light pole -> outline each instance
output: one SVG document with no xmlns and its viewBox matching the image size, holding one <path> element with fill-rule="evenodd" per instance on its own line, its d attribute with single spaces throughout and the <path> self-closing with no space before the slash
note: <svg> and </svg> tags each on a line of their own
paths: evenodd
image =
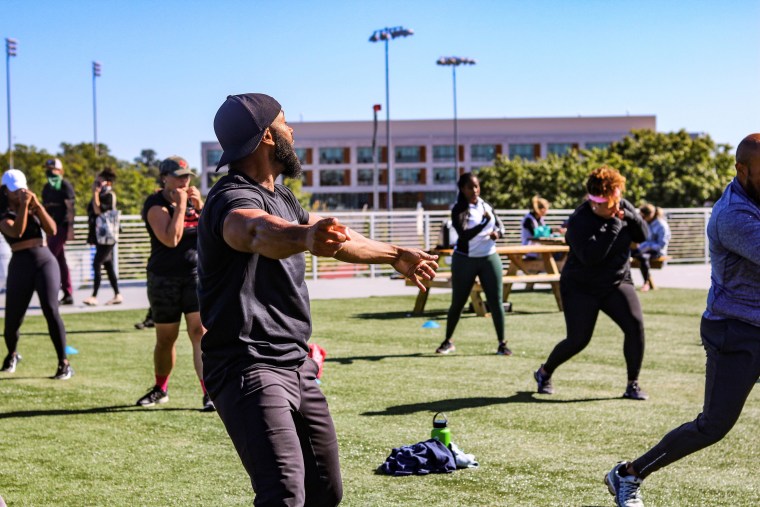
<svg viewBox="0 0 760 507">
<path fill-rule="evenodd" d="M 392 200 L 392 183 L 393 179 L 392 164 L 393 156 L 391 144 L 390 110 L 389 105 L 389 75 L 388 52 L 388 44 L 389 40 L 399 37 L 404 37 L 413 35 L 413 30 L 398 26 L 397 27 L 385 28 L 375 30 L 368 40 L 371 42 L 385 41 L 385 74 L 386 96 L 386 141 L 387 163 L 387 198 L 388 210 L 392 211 L 393 207 Z"/>
<path fill-rule="evenodd" d="M 7 100 L 7 117 L 8 139 L 8 160 L 9 168 L 13 168 L 13 157 L 12 134 L 11 109 L 10 73 L 10 58 L 17 56 L 17 39 L 7 38 L 5 39 L 6 45 L 6 56 Z"/>
<path fill-rule="evenodd" d="M 378 113 L 383 107 L 379 104 L 375 104 L 373 107 L 373 133 L 372 146 L 373 168 L 373 210 L 379 210 L 379 191 L 378 187 L 379 183 L 378 166 L 378 160 L 377 145 L 376 141 L 377 137 Z"/>
<path fill-rule="evenodd" d="M 101 66 L 100 62 L 92 61 L 92 80 L 93 102 L 93 118 L 94 140 L 94 147 L 96 155 L 99 153 L 99 149 L 97 133 L 97 113 L 96 90 L 96 78 L 101 76 Z"/>
<path fill-rule="evenodd" d="M 451 66 L 452 70 L 453 86 L 454 123 L 454 152 L 455 162 L 458 166 L 459 158 L 459 145 L 458 136 L 457 113 L 457 103 L 456 80 L 456 68 L 460 65 L 472 65 L 476 64 L 476 60 L 468 58 L 458 57 L 441 57 L 435 62 L 439 65 L 446 66 Z"/>
</svg>

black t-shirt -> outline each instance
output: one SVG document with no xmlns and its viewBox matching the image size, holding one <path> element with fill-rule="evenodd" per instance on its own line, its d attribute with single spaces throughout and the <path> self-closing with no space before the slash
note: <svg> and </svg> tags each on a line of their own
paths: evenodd
<svg viewBox="0 0 760 507">
<path fill-rule="evenodd" d="M 95 229 L 97 216 L 94 211 L 94 207 L 92 199 L 91 199 L 87 206 L 88 224 L 88 229 L 87 244 L 97 245 Z M 113 201 L 114 202 L 115 195 L 110 189 L 107 191 L 101 191 L 99 196 L 101 212 L 111 211 L 114 207 Z"/>
<path fill-rule="evenodd" d="M 629 201 L 622 200 L 620 208 L 626 211 L 626 218 L 622 220 L 617 218 L 604 219 L 593 212 L 588 201 L 580 205 L 568 219 L 566 238 L 570 251 L 561 275 L 561 283 L 591 294 L 601 295 L 622 283 L 632 283 L 629 260 L 631 243 L 644 241 L 648 233 L 647 225 Z"/>
<path fill-rule="evenodd" d="M 171 218 L 175 212 L 175 206 L 165 199 L 162 191 L 158 191 L 147 198 L 142 211 L 142 217 L 145 222 L 150 238 L 151 246 L 151 251 L 147 266 L 147 271 L 154 274 L 164 276 L 195 276 L 197 272 L 197 237 L 198 213 L 188 201 L 184 219 L 184 229 L 182 237 L 178 245 L 173 248 L 168 247 L 158 239 L 147 220 L 148 211 L 155 206 L 166 208 Z"/>
<path fill-rule="evenodd" d="M 278 184 L 272 192 L 238 172 L 232 170 L 216 183 L 209 194 L 200 218 L 198 238 L 199 268 L 199 296 L 201 319 L 207 330 L 201 344 L 204 355 L 204 376 L 208 388 L 212 390 L 221 385 L 228 370 L 237 371 L 248 366 L 263 365 L 294 369 L 307 358 L 311 325 L 310 306 L 305 277 L 305 256 L 303 252 L 283 259 L 272 259 L 259 254 L 244 253 L 233 249 L 223 240 L 223 223 L 229 213 L 237 209 L 259 209 L 295 224 L 307 224 L 310 217 L 288 188 Z"/>
<path fill-rule="evenodd" d="M 43 187 L 42 194 L 43 205 L 57 225 L 61 225 L 68 224 L 68 215 L 65 200 L 75 201 L 75 193 L 72 184 L 67 180 L 63 178 L 60 190 L 56 190 L 48 183 Z"/>
<path fill-rule="evenodd" d="M 29 212 L 28 216 L 26 228 L 20 238 L 16 238 L 8 236 L 3 233 L 3 236 L 8 244 L 12 245 L 19 242 L 31 239 L 42 238 L 42 230 L 40 222 L 37 216 Z M 17 218 L 17 213 L 7 210 L 0 215 L 0 219 L 3 220 L 9 218 L 15 221 Z"/>
</svg>

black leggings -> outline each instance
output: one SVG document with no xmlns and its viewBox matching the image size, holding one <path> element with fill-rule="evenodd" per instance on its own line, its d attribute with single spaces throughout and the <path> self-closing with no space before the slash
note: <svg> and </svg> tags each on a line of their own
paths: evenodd
<svg viewBox="0 0 760 507">
<path fill-rule="evenodd" d="M 14 252 L 9 263 L 7 286 L 4 337 L 9 354 L 16 351 L 19 338 L 19 331 L 33 294 L 36 290 L 40 302 L 43 314 L 47 322 L 49 334 L 55 348 L 59 361 L 66 359 L 66 332 L 58 308 L 58 293 L 60 285 L 60 271 L 58 262 L 47 246 L 42 246 Z"/>
<path fill-rule="evenodd" d="M 93 270 L 94 274 L 93 285 L 93 291 L 92 296 L 96 298 L 101 284 L 101 268 L 105 267 L 110 284 L 113 289 L 115 294 L 119 294 L 118 281 L 113 264 L 113 254 L 114 245 L 96 245 L 96 251 L 93 260 Z"/>
<path fill-rule="evenodd" d="M 600 310 L 609 316 L 624 332 L 623 349 L 627 367 L 628 381 L 637 380 L 643 360 L 645 345 L 645 339 L 642 310 L 633 285 L 628 283 L 623 283 L 602 295 L 592 295 L 561 283 L 561 292 L 567 331 L 567 337 L 556 345 L 543 366 L 549 376 L 562 364 L 583 350 L 591 339 Z"/>
</svg>

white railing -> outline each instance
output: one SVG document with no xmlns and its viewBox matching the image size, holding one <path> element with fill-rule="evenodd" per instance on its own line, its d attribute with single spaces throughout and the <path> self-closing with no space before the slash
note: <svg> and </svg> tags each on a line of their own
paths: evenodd
<svg viewBox="0 0 760 507">
<path fill-rule="evenodd" d="M 342 222 L 364 235 L 381 241 L 428 250 L 436 246 L 442 225 L 451 216 L 449 211 L 418 211 L 374 212 L 337 212 L 323 214 L 336 217 Z M 666 216 L 672 232 L 668 253 L 672 258 L 670 263 L 709 263 L 709 253 L 705 230 L 711 212 L 710 208 L 696 209 L 666 209 Z M 149 237 L 140 215 L 122 215 L 122 231 L 114 253 L 120 280 L 144 280 L 147 261 L 150 250 Z M 92 258 L 95 248 L 86 244 L 87 228 L 87 217 L 77 217 L 75 223 L 75 239 L 67 243 L 66 250 L 73 283 L 77 286 L 88 285 L 92 279 Z M 394 272 L 388 265 L 371 266 L 346 264 L 333 259 L 307 255 L 307 273 L 310 278 L 367 277 L 387 276 Z M 520 244 L 520 226 L 525 210 L 497 210 L 497 214 L 504 224 L 507 234 L 500 240 L 500 244 Z M 550 210 L 546 217 L 547 225 L 560 226 L 573 210 Z M 0 248 L 0 287 L 4 287 L 4 275 L 10 253 L 6 248 Z M 448 269 L 444 263 L 442 270 Z"/>
</svg>

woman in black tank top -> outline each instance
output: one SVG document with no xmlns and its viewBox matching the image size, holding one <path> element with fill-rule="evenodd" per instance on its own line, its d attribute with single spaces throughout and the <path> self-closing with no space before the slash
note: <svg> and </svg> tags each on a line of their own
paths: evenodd
<svg viewBox="0 0 760 507">
<path fill-rule="evenodd" d="M 58 358 L 58 366 L 53 378 L 59 380 L 69 379 L 74 374 L 66 355 L 66 335 L 64 326 L 58 310 L 57 294 L 60 283 L 60 273 L 57 261 L 45 243 L 42 232 L 50 236 L 56 234 L 56 224 L 39 201 L 35 194 L 27 189 L 26 179 L 21 171 L 10 169 L 4 174 L 0 188 L 0 231 L 11 247 L 12 253 L 8 271 L 4 337 L 8 352 L 2 364 L 1 372 L 14 373 L 21 356 L 17 353 L 19 330 L 33 293 L 37 292 Z"/>
</svg>

